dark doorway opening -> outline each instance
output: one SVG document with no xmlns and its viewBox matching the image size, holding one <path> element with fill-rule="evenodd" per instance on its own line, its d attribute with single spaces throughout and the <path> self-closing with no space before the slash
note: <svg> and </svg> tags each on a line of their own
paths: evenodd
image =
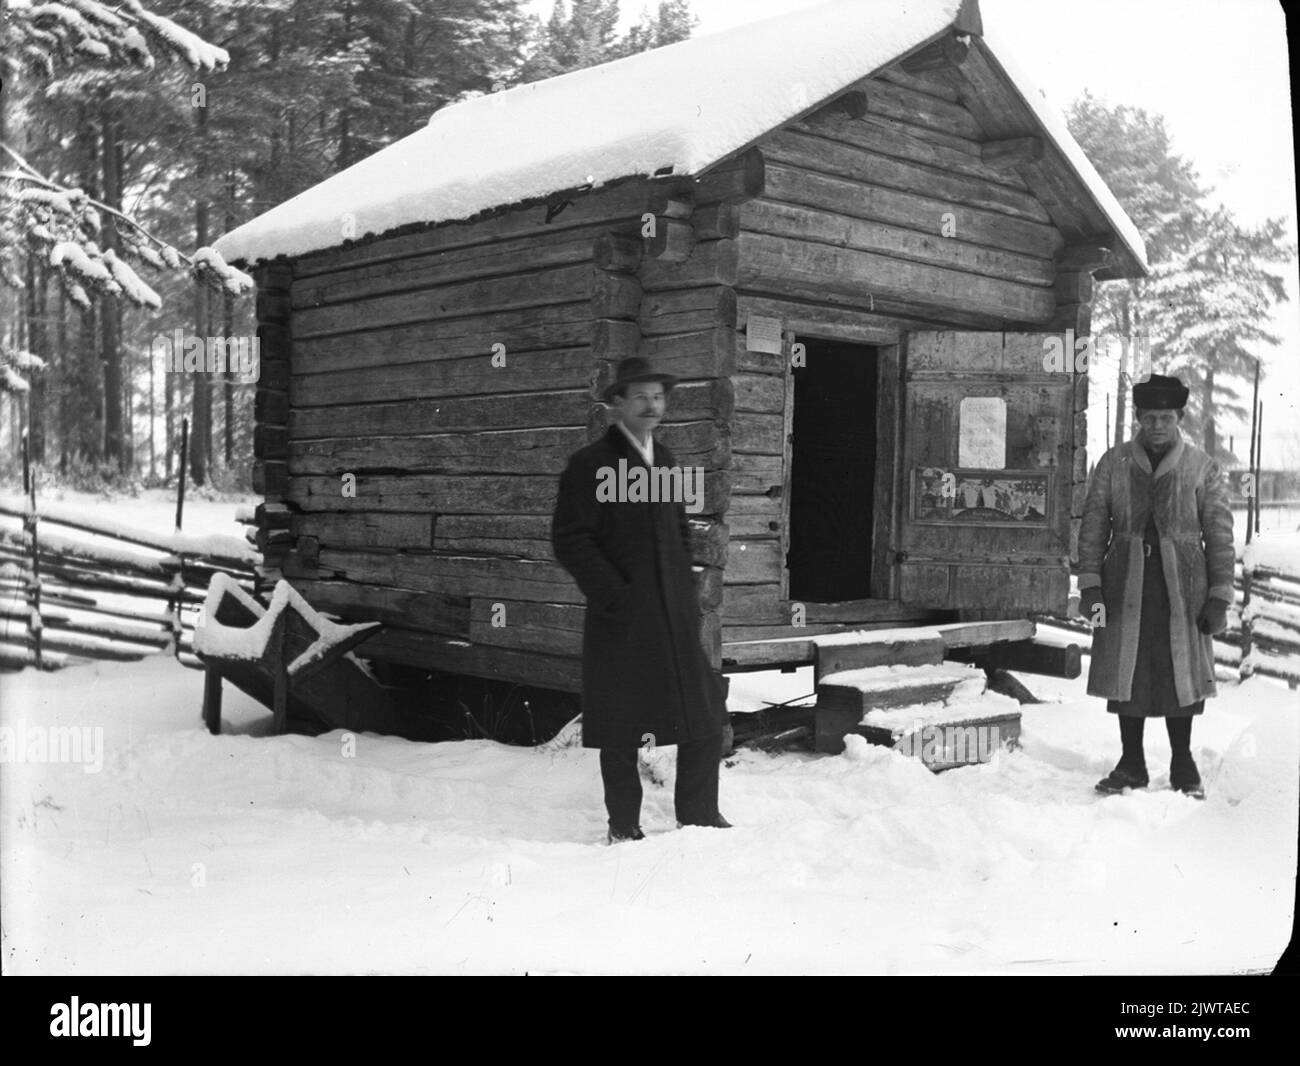
<svg viewBox="0 0 1300 1066">
<path fill-rule="evenodd" d="M 870 596 L 873 506 L 876 454 L 878 352 L 873 346 L 799 338 L 806 348 L 804 367 L 794 367 L 794 402 L 791 453 L 791 482 L 787 566 L 789 573 L 788 593 L 791 600 L 830 602 L 864 599 Z"/>
</svg>

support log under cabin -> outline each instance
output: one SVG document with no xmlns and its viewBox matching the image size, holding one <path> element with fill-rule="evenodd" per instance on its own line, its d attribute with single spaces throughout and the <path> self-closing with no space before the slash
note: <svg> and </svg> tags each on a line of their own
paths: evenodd
<svg viewBox="0 0 1300 1066">
<path fill-rule="evenodd" d="M 847 0 L 449 106 L 425 128 L 221 238 L 217 250 L 256 271 L 261 362 L 255 433 L 258 536 L 268 578 L 284 577 L 318 610 L 387 627 L 358 651 L 373 660 L 573 692 L 579 690 L 583 596 L 551 554 L 548 525 L 565 459 L 608 425 L 599 397 L 620 358 L 640 354 L 681 379 L 658 433 L 683 463 L 706 469 L 703 510 L 692 516 L 702 641 L 720 672 L 811 662 L 815 635 L 1064 610 L 1085 483 L 1086 370 L 1074 367 L 1073 339 L 1088 335 L 1094 281 L 1145 274 L 1144 243 L 1058 116 L 988 37 L 974 0 Z"/>
</svg>

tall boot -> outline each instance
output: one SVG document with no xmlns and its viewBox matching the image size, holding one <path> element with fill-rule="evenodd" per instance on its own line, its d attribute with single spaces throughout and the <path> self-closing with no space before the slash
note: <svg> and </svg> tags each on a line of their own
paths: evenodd
<svg viewBox="0 0 1300 1066">
<path fill-rule="evenodd" d="M 1134 788 L 1145 788 L 1149 782 L 1145 761 L 1143 741 L 1145 717 L 1118 715 L 1122 746 L 1122 755 L 1114 770 L 1094 786 L 1099 793 L 1111 794 Z"/>
<path fill-rule="evenodd" d="M 1198 770 L 1190 750 L 1190 737 L 1193 718 L 1189 715 L 1177 717 L 1166 717 L 1166 725 L 1171 748 L 1170 787 L 1198 799 L 1204 799 L 1205 793 Z"/>
</svg>

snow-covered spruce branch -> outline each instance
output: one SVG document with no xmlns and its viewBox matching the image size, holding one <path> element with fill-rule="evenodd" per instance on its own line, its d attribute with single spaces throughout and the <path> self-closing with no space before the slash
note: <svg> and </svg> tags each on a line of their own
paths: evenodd
<svg viewBox="0 0 1300 1066">
<path fill-rule="evenodd" d="M 0 345 L 0 394 L 11 394 L 27 392 L 30 386 L 23 374 L 42 371 L 46 365 L 42 359 L 30 352 Z"/>
<path fill-rule="evenodd" d="M 189 257 L 154 235 L 127 214 L 88 196 L 82 189 L 66 188 L 41 174 L 8 145 L 0 145 L 21 169 L 1 171 L 0 202 L 12 201 L 17 209 L 5 212 L 6 221 L 0 229 L 0 250 L 7 251 L 21 240 L 46 255 L 49 264 L 58 268 L 69 298 L 83 308 L 91 304 L 87 286 L 99 293 L 127 298 L 139 306 L 161 307 L 161 297 L 137 275 L 130 265 L 112 249 L 101 249 L 95 239 L 101 228 L 100 213 L 113 216 L 123 252 L 160 270 L 187 268 L 194 279 L 235 296 L 254 290 L 254 281 L 249 275 L 227 264 L 214 249 L 204 246 Z M 8 284 L 21 286 L 21 279 L 9 268 L 2 273 Z M 10 182 L 20 186 L 15 192 Z"/>
<path fill-rule="evenodd" d="M 219 71 L 229 64 L 229 55 L 168 18 L 150 12 L 137 0 L 120 0 L 110 5 L 97 0 L 63 0 L 56 2 L 16 5 L 6 8 L 6 36 L 12 42 L 5 48 L 15 60 L 53 77 L 55 60 L 97 61 L 109 65 L 152 69 L 155 63 L 150 44 L 170 56 L 180 58 L 196 70 Z"/>
</svg>

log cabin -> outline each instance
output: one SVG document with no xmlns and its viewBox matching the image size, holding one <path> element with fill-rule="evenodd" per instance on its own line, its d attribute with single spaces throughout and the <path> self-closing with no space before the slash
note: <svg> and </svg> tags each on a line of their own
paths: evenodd
<svg viewBox="0 0 1300 1066">
<path fill-rule="evenodd" d="M 619 359 L 639 354 L 680 378 L 659 434 L 683 463 L 705 468 L 703 509 L 691 517 L 703 643 L 720 672 L 811 662 L 815 636 L 972 620 L 1023 620 L 1029 612 L 1064 610 L 1086 477 L 1087 372 L 1072 355 L 1089 330 L 1094 282 L 1145 274 L 1144 242 L 1054 110 L 985 27 L 975 0 L 845 0 L 444 107 L 420 130 L 223 236 L 217 251 L 255 272 L 261 365 L 255 404 L 257 535 L 266 579 L 286 578 L 315 609 L 387 627 L 357 651 L 371 660 L 571 692 L 579 690 L 583 596 L 551 554 L 548 525 L 565 459 L 609 424 L 600 397 Z"/>
</svg>

